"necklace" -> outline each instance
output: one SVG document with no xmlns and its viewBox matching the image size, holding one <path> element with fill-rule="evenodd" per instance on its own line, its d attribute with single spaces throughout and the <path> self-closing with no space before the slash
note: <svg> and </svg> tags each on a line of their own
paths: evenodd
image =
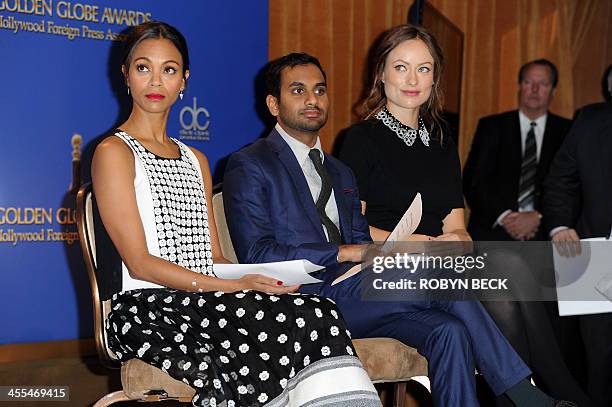
<svg viewBox="0 0 612 407">
<path fill-rule="evenodd" d="M 412 146 L 417 137 L 417 130 L 411 128 L 405 125 L 392 115 L 385 106 L 374 116 L 380 120 L 401 139 L 402 139 L 407 146 Z M 422 142 L 425 146 L 429 146 L 429 141 L 430 139 L 428 131 L 425 126 L 423 119 L 419 116 L 418 123 L 418 133 Z"/>
</svg>

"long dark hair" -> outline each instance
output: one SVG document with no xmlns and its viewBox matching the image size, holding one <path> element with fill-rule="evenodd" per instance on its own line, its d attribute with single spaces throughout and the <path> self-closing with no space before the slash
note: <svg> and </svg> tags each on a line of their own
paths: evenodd
<svg viewBox="0 0 612 407">
<path fill-rule="evenodd" d="M 444 101 L 441 85 L 441 77 L 443 66 L 443 53 L 434 36 L 422 27 L 410 25 L 402 25 L 392 28 L 384 33 L 377 45 L 373 54 L 374 64 L 367 91 L 362 106 L 362 118 L 367 119 L 374 116 L 385 106 L 387 101 L 382 80 L 386 59 L 389 53 L 404 41 L 417 39 L 422 41 L 427 47 L 434 60 L 433 73 L 433 83 L 431 93 L 427 102 L 420 107 L 420 114 L 433 136 L 438 137 L 442 141 L 443 130 L 445 126 L 442 117 Z"/>
</svg>

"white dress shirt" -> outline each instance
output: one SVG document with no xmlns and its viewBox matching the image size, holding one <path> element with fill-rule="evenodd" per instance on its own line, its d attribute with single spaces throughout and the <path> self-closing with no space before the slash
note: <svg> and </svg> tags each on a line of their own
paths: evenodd
<svg viewBox="0 0 612 407">
<path fill-rule="evenodd" d="M 316 203 L 318 197 L 322 186 L 322 181 L 316 170 L 312 161 L 308 154 L 312 148 L 290 136 L 277 122 L 275 128 L 293 152 L 301 168 L 306 180 L 314 202 Z M 339 214 L 335 197 L 335 192 L 332 186 L 332 193 L 326 204 L 325 211 L 327 215 L 340 231 L 339 218 Z M 313 148 L 319 150 L 323 163 L 325 158 L 321 148 L 320 140 L 317 136 L 316 142 Z M 327 239 L 329 240 L 328 233 L 324 225 L 322 225 Z"/>
</svg>

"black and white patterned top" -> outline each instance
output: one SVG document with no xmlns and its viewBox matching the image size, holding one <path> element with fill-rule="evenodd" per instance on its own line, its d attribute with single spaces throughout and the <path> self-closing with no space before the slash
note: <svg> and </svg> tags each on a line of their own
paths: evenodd
<svg viewBox="0 0 612 407">
<path fill-rule="evenodd" d="M 119 131 L 114 134 L 121 138 L 133 150 L 136 160 L 136 168 L 135 187 L 137 200 L 150 253 L 195 272 L 213 276 L 213 260 L 207 207 L 203 179 L 197 157 L 185 144 L 173 138 L 171 139 L 179 146 L 180 158 L 166 158 L 158 156 L 147 150 L 142 144 L 125 132 Z M 124 285 L 123 290 L 134 289 L 133 284 Z M 147 217 L 144 211 L 152 211 Z"/>
<path fill-rule="evenodd" d="M 156 286 L 142 280 L 126 280 L 130 274 L 124 269 L 123 292 L 113 294 L 112 307 L 105 324 L 109 347 L 121 361 L 137 358 L 162 370 L 175 379 L 182 381 L 196 390 L 191 405 L 201 407 L 361 406 L 366 407 L 381 407 L 377 394 L 367 374 L 355 354 L 348 331 L 333 301 L 308 294 L 271 295 L 251 290 L 239 292 L 193 292 Z M 137 204 L 150 253 L 199 273 L 212 274 L 212 256 L 203 178 L 197 158 L 191 150 L 177 140 L 173 140 L 180 148 L 180 157 L 175 159 L 159 157 L 148 151 L 136 140 L 122 131 L 116 133 L 132 150 L 135 157 L 135 186 Z"/>
</svg>

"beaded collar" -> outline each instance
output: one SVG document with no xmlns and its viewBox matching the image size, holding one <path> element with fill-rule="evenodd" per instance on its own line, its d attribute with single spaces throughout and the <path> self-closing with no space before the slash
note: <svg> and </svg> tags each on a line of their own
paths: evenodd
<svg viewBox="0 0 612 407">
<path fill-rule="evenodd" d="M 384 125 L 397 134 L 398 137 L 404 141 L 407 146 L 412 146 L 417 137 L 417 130 L 410 128 L 402 123 L 389 112 L 385 105 L 375 116 L 376 118 L 382 121 Z M 418 122 L 419 124 L 418 133 L 422 142 L 425 146 L 429 146 L 429 141 L 430 139 L 428 131 L 425 126 L 423 120 L 420 116 Z"/>
</svg>

